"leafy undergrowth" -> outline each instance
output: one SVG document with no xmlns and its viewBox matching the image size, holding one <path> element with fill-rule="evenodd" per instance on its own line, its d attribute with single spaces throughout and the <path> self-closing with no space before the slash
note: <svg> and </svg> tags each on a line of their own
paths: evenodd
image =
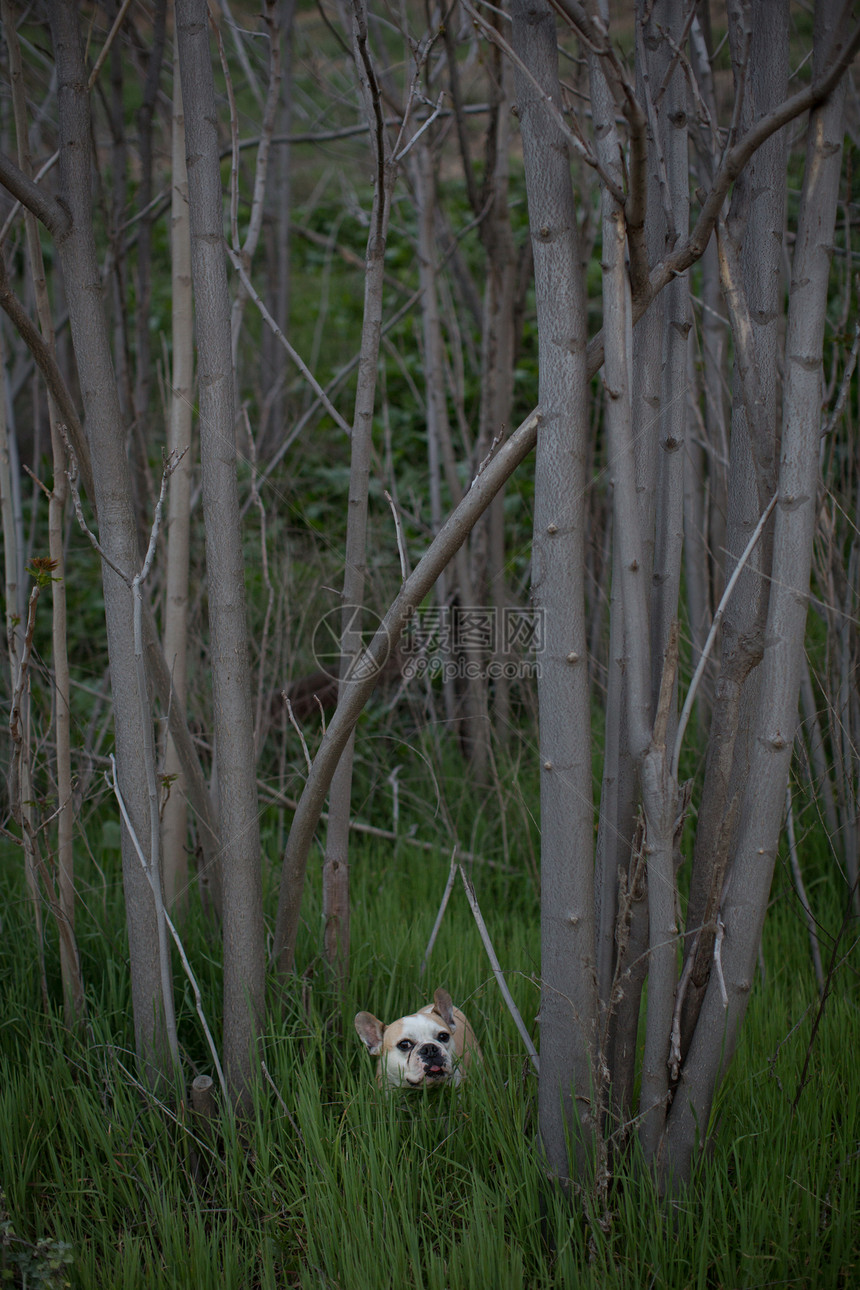
<svg viewBox="0 0 860 1290">
<path fill-rule="evenodd" d="M 201 1123 L 182 1105 L 143 1092 L 134 1065 L 118 891 L 83 905 L 80 933 L 90 1000 L 90 1030 L 85 1042 L 41 1011 L 29 911 L 18 887 L 6 880 L 0 946 L 0 1283 L 32 1287 L 189 1287 L 218 1290 L 326 1286 L 345 1290 L 570 1287 L 851 1287 L 860 1284 L 860 1121 L 856 1059 L 860 1044 L 855 974 L 843 963 L 820 1025 L 796 1111 L 792 1114 L 817 1004 L 804 931 L 790 900 L 777 900 L 766 929 L 764 978 L 757 980 L 740 1051 L 718 1101 L 715 1136 L 686 1195 L 663 1206 L 633 1159 L 612 1177 L 605 1205 L 586 1195 L 569 1202 L 546 1182 L 537 1147 L 536 1083 L 495 985 L 461 891 L 454 894 L 425 979 L 418 970 L 447 873 L 446 859 L 367 847 L 354 866 L 353 972 L 347 999 L 337 1002 L 319 965 L 297 980 L 269 1029 L 252 1118 Z M 444 983 L 475 1024 L 487 1060 L 462 1092 L 385 1099 L 376 1091 L 371 1063 L 352 1030 L 353 1012 L 365 1007 L 388 1019 L 430 996 Z M 530 1023 L 537 1009 L 537 910 L 530 879 L 480 869 L 474 874 L 487 921 L 522 1013 Z M 185 936 L 214 1023 L 219 992 L 217 962 L 194 916 Z M 181 1026 L 190 1075 L 209 1068 L 190 998 L 179 987 Z M 306 947 L 313 944 L 320 905 L 314 891 L 306 901 Z M 840 924 L 835 900 L 827 926 Z"/>
</svg>

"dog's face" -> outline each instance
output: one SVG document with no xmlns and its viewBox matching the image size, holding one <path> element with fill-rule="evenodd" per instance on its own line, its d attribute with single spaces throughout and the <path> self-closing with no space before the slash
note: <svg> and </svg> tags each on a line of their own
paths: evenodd
<svg viewBox="0 0 860 1290">
<path fill-rule="evenodd" d="M 433 1003 L 386 1026 L 370 1013 L 360 1011 L 355 1018 L 356 1031 L 372 1056 L 378 1056 L 377 1080 L 381 1087 L 392 1088 L 438 1087 L 448 1083 L 460 1085 L 472 1060 L 481 1056 L 472 1028 L 463 1014 L 453 1006 L 450 995 L 442 989 L 436 989 Z"/>
</svg>

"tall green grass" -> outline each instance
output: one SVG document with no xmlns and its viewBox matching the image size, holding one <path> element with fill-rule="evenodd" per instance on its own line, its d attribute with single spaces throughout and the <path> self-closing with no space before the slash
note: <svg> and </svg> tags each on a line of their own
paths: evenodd
<svg viewBox="0 0 860 1290">
<path fill-rule="evenodd" d="M 41 1011 L 29 910 L 7 862 L 0 947 L 0 1277 L 26 1286 L 231 1288 L 338 1287 L 343 1290 L 577 1287 L 849 1287 L 860 1285 L 860 1122 L 857 1071 L 860 1048 L 855 958 L 842 966 L 815 1042 L 807 1084 L 791 1114 L 817 1002 L 803 928 L 791 896 L 777 890 L 742 1045 L 715 1109 L 716 1133 L 687 1194 L 672 1206 L 661 1205 L 634 1159 L 612 1180 L 606 1206 L 585 1195 L 570 1203 L 546 1182 L 538 1148 L 534 1079 L 495 985 L 461 891 L 455 891 L 425 979 L 418 971 L 447 873 L 447 859 L 372 845 L 355 852 L 352 974 L 346 999 L 338 1000 L 313 954 L 319 939 L 319 892 L 308 891 L 300 978 L 266 1035 L 265 1060 L 271 1083 L 261 1074 L 250 1121 L 200 1125 L 184 1107 L 162 1105 L 136 1084 L 120 893 L 112 882 L 81 909 L 80 935 L 91 1008 L 90 1033 L 85 1043 Z M 378 1094 L 368 1056 L 354 1034 L 351 1017 L 361 1007 L 389 1019 L 427 999 L 443 983 L 474 1023 L 487 1060 L 462 1091 L 388 1098 Z M 528 878 L 480 869 L 474 875 L 486 917 L 515 997 L 529 1023 L 538 1003 L 538 926 L 535 894 Z M 217 957 L 195 915 L 185 938 L 215 1024 L 220 986 Z M 179 986 L 180 1024 L 190 1075 L 209 1067 L 191 999 Z M 821 885 L 816 900 L 831 933 L 839 924 L 838 900 Z"/>
</svg>

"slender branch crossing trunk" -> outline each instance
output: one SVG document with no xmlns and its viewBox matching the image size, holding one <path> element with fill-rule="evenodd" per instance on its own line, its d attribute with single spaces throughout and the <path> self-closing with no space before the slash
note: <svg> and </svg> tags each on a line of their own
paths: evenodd
<svg viewBox="0 0 860 1290">
<path fill-rule="evenodd" d="M 507 441 L 473 483 L 460 505 L 449 517 L 411 575 L 407 578 L 354 671 L 355 680 L 343 695 L 317 751 L 294 815 L 284 857 L 274 938 L 274 957 L 282 977 L 294 971 L 297 932 L 308 856 L 328 789 L 345 745 L 391 651 L 397 647 L 408 618 L 426 596 L 507 479 L 535 445 L 540 412 L 537 408 Z"/>
</svg>

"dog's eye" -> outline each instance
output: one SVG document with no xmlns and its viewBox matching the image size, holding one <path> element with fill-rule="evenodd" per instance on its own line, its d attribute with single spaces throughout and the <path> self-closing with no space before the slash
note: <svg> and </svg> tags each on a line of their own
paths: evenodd
<svg viewBox="0 0 860 1290">
<path fill-rule="evenodd" d="M 406 1052 L 410 1051 L 413 1046 L 412 1042 L 407 1039 L 403 1039 L 397 1044 L 397 1048 L 402 1051 Z"/>
<path fill-rule="evenodd" d="M 448 1043 L 450 1040 L 450 1033 L 442 1031 L 437 1034 L 437 1041 L 441 1043 Z"/>
</svg>

